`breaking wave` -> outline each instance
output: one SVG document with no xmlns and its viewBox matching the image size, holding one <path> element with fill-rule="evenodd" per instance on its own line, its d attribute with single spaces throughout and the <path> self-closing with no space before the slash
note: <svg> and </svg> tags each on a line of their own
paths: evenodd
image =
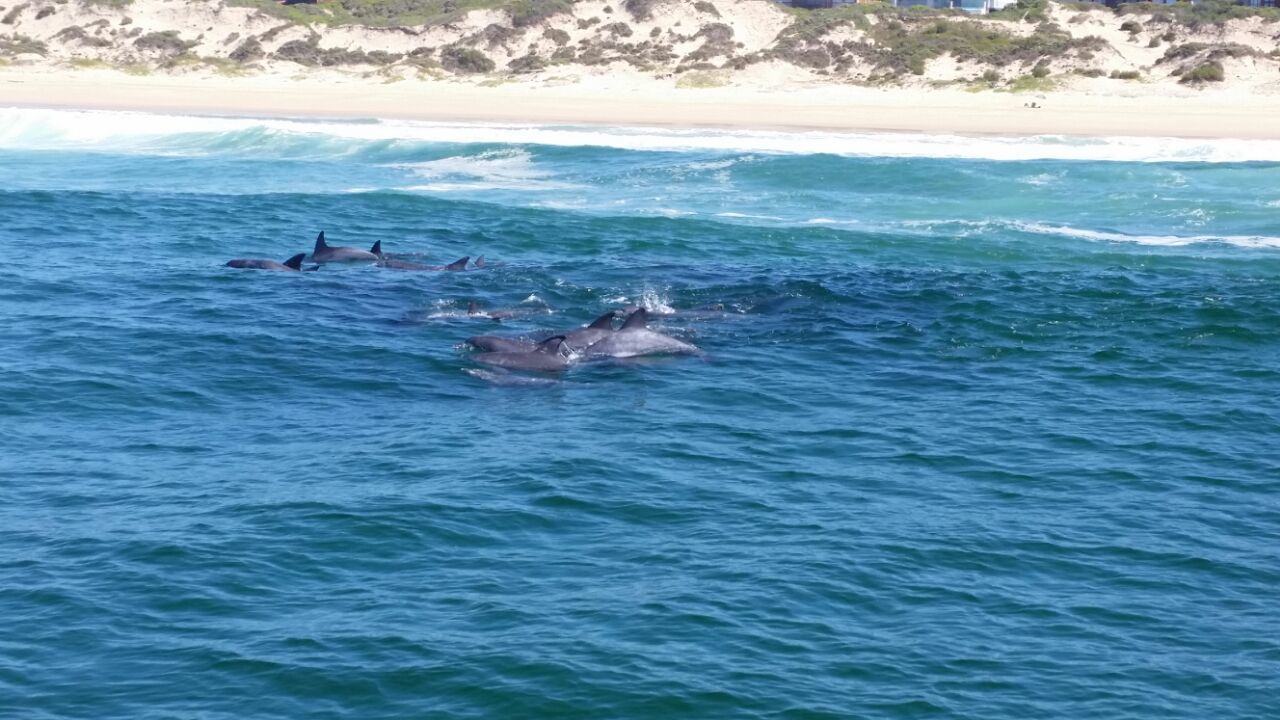
<svg viewBox="0 0 1280 720">
<path fill-rule="evenodd" d="M 135 112 L 0 108 L 0 149 L 74 149 L 170 155 L 250 155 L 266 157 L 323 158 L 362 156 L 389 162 L 410 160 L 426 146 L 440 144 L 507 144 L 523 146 L 600 147 L 638 151 L 723 151 L 783 154 L 822 154 L 874 157 L 918 157 L 1007 161 L 1058 160 L 1231 163 L 1280 160 L 1280 141 L 1119 137 L 930 135 L 909 133 L 857 133 L 695 129 L 367 120 L 335 120 L 151 114 Z"/>
</svg>

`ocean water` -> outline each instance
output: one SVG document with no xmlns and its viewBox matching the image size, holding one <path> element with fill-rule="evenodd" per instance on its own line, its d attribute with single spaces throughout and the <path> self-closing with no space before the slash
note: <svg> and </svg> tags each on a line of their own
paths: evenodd
<svg viewBox="0 0 1280 720">
<path fill-rule="evenodd" d="M 3 109 L 0 125 L 0 718 L 975 718 L 1277 718 L 1280 705 L 1280 144 L 1120 139 L 927 137 L 202 118 Z M 530 334 L 582 324 L 610 308 L 638 302 L 662 314 L 716 303 L 724 312 L 659 315 L 657 327 L 698 344 L 705 356 L 587 364 L 532 384 L 496 384 L 475 376 L 462 340 L 480 333 Z M 416 273 L 353 265 L 299 274 L 230 270 L 231 257 L 283 258 L 308 249 L 320 229 L 335 243 L 384 249 L 433 264 L 484 254 L 490 267 L 465 273 Z M 466 315 L 468 302 L 530 313 L 502 323 Z"/>
</svg>

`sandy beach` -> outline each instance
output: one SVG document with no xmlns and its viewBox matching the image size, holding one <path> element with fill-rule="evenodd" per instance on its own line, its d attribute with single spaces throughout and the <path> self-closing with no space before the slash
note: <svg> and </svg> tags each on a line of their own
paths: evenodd
<svg viewBox="0 0 1280 720">
<path fill-rule="evenodd" d="M 876 89 L 848 86 L 801 87 L 785 90 L 756 90 L 739 87 L 678 88 L 670 81 L 635 78 L 620 80 L 597 77 L 566 85 L 511 83 L 492 86 L 453 81 L 410 81 L 382 84 L 334 73 L 303 79 L 269 75 L 238 78 L 210 76 L 132 76 L 107 70 L 75 71 L 8 69 L 0 73 L 0 106 L 133 110 L 176 113 L 396 118 L 428 120 L 834 130 L 1026 135 L 1049 134 L 1264 139 L 1280 138 L 1280 125 L 1261 120 L 1280 114 L 1280 97 L 1226 91 L 1202 93 L 1191 97 L 1102 95 L 1065 92 L 1048 94 L 978 93 L 941 89 Z"/>
</svg>

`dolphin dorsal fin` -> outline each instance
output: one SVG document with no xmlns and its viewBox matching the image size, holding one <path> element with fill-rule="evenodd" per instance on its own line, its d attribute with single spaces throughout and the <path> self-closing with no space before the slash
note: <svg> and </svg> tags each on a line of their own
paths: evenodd
<svg viewBox="0 0 1280 720">
<path fill-rule="evenodd" d="M 623 324 L 619 331 L 645 329 L 648 317 L 648 313 L 646 309 L 642 307 L 634 311 Z"/>
<path fill-rule="evenodd" d="M 477 258 L 473 263 L 474 267 L 479 268 L 484 268 L 486 264 L 485 257 L 482 255 Z"/>
<path fill-rule="evenodd" d="M 283 262 L 283 265 L 292 269 L 300 271 L 302 263 L 306 255 L 305 253 L 300 253 L 291 257 L 287 260 Z"/>
<path fill-rule="evenodd" d="M 470 301 L 468 307 L 467 311 L 469 315 L 473 315 L 480 314 L 480 309 L 478 305 L 475 301 Z"/>
<path fill-rule="evenodd" d="M 381 241 L 377 240 L 373 245 L 370 250 L 371 253 L 375 255 L 380 257 L 382 256 Z"/>
<path fill-rule="evenodd" d="M 325 235 L 324 231 L 321 231 L 316 238 L 315 247 L 317 251 L 326 249 L 327 245 L 325 239 Z"/>
<path fill-rule="evenodd" d="M 564 335 L 557 335 L 542 341 L 537 345 L 536 351 L 551 354 L 555 354 L 559 353 L 566 338 Z"/>
<path fill-rule="evenodd" d="M 589 328 L 594 329 L 607 329 L 612 330 L 612 322 L 615 316 L 616 312 L 611 310 L 598 318 L 588 325 Z"/>
<path fill-rule="evenodd" d="M 444 271 L 462 271 L 466 269 L 467 264 L 470 260 L 470 256 L 466 256 L 454 262 L 449 264 L 444 267 Z"/>
</svg>

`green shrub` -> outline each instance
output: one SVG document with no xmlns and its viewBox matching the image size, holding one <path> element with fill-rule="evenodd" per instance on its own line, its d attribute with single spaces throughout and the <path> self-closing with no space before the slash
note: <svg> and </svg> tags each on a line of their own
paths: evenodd
<svg viewBox="0 0 1280 720">
<path fill-rule="evenodd" d="M 1040 60 L 1033 68 L 1031 72 L 1032 77 L 1039 79 L 1047 77 L 1050 73 L 1050 69 L 1047 63 L 1043 60 Z"/>
<path fill-rule="evenodd" d="M 604 25 L 600 29 L 600 33 L 607 33 L 615 37 L 632 37 L 633 31 L 630 24 L 622 22 L 616 22 Z"/>
<path fill-rule="evenodd" d="M 1019 0 L 1013 5 L 1007 6 L 989 15 L 989 17 L 998 19 L 1015 20 L 1038 23 L 1045 21 L 1048 17 L 1048 0 Z"/>
<path fill-rule="evenodd" d="M 1141 32 L 1143 28 L 1138 22 L 1131 20 L 1123 22 L 1118 29 L 1123 32 L 1135 33 Z"/>
<path fill-rule="evenodd" d="M 143 35 L 134 41 L 134 46 L 142 50 L 157 51 L 169 55 L 178 55 L 195 46 L 196 42 L 183 40 L 177 31 L 152 32 Z"/>
<path fill-rule="evenodd" d="M 652 19 L 653 15 L 653 10 L 659 0 L 624 0 L 623 6 L 635 19 L 644 21 Z"/>
<path fill-rule="evenodd" d="M 717 18 L 722 17 L 715 5 L 705 0 L 699 0 L 693 3 L 694 9 L 701 13 L 711 15 Z"/>
<path fill-rule="evenodd" d="M 53 36 L 53 39 L 58 40 L 64 43 L 76 42 L 85 47 L 105 48 L 113 45 L 112 41 L 88 34 L 82 26 L 75 25 L 64 28 Z"/>
<path fill-rule="evenodd" d="M 508 8 L 513 25 L 518 28 L 536 25 L 553 16 L 571 11 L 570 3 L 566 0 L 513 0 Z"/>
<path fill-rule="evenodd" d="M 513 59 L 509 64 L 507 69 L 512 73 L 523 74 L 536 72 L 546 67 L 546 62 L 540 57 L 532 53 Z"/>
<path fill-rule="evenodd" d="M 0 55 L 11 55 L 30 54 L 47 55 L 47 47 L 45 43 L 24 35 L 19 34 L 0 38 Z"/>
<path fill-rule="evenodd" d="M 443 50 L 441 54 L 441 63 L 445 69 L 455 73 L 470 74 L 492 72 L 496 66 L 493 60 L 480 51 L 456 45 L 451 45 Z"/>
<path fill-rule="evenodd" d="M 1001 78 L 999 72 L 993 69 L 988 69 L 982 74 L 981 78 L 984 82 L 993 83 L 999 82 Z"/>
<path fill-rule="evenodd" d="M 567 44 L 571 38 L 567 32 L 561 29 L 553 28 L 548 28 L 543 31 L 543 36 L 550 40 L 559 46 L 563 46 Z"/>
<path fill-rule="evenodd" d="M 1182 84 L 1193 84 L 1197 85 L 1209 82 L 1222 82 L 1225 78 L 1225 72 L 1221 63 L 1215 60 L 1204 63 L 1190 70 L 1183 73 L 1179 82 Z"/>
<path fill-rule="evenodd" d="M 10 25 L 15 24 L 16 20 L 25 9 L 29 7 L 29 3 L 25 3 L 14 6 L 0 19 L 0 24 Z"/>
<path fill-rule="evenodd" d="M 1113 71 L 1110 75 L 1110 79 L 1127 80 L 1138 80 L 1141 76 L 1140 72 L 1133 70 L 1129 70 L 1127 71 Z"/>
<path fill-rule="evenodd" d="M 257 61 L 265 57 L 265 52 L 261 44 L 257 38 L 251 37 L 245 40 L 234 50 L 228 55 L 229 59 L 242 63 Z"/>
</svg>

